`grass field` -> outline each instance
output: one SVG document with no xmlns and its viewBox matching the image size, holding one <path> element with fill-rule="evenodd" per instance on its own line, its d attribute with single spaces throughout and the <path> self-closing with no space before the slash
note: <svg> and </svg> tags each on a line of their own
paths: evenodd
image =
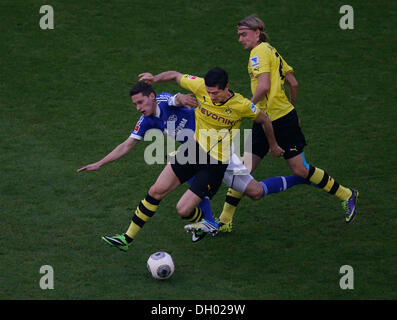
<svg viewBox="0 0 397 320">
<path fill-rule="evenodd" d="M 123 299 L 151 300 L 218 299 L 238 300 L 293 299 L 397 299 L 397 216 L 396 179 L 397 137 L 395 104 L 397 99 L 395 82 L 397 42 L 397 4 L 391 1 L 348 1 L 354 7 L 354 30 L 341 30 L 339 25 L 341 1 L 200 1 L 55 0 L 47 2 L 54 7 L 54 30 L 41 30 L 39 26 L 41 1 L 1 0 L 0 5 L 0 216 L 0 300 Z M 300 85 L 297 108 L 308 143 L 305 153 L 309 163 L 325 169 L 340 183 L 360 190 L 358 214 L 354 223 L 347 225 L 338 199 L 308 186 L 301 186 L 256 202 L 244 197 L 235 218 L 233 232 L 193 244 L 183 230 L 184 225 L 175 210 L 176 202 L 186 189 L 183 185 L 162 202 L 158 212 L 145 227 L 127 253 L 110 248 L 100 240 L 101 236 L 124 232 L 137 205 L 162 169 L 162 165 L 147 166 L 142 158 L 146 143 L 141 143 L 126 157 L 95 172 L 77 174 L 76 169 L 100 159 L 127 138 L 139 115 L 130 102 L 128 93 L 138 74 L 147 71 L 156 73 L 170 69 L 202 76 L 213 66 L 218 65 L 228 70 L 232 89 L 250 97 L 247 69 L 248 54 L 237 41 L 236 22 L 254 12 L 265 21 L 272 43 L 294 69 Z M 172 278 L 163 282 L 152 279 L 145 268 L 149 254 L 164 249 L 173 256 L 177 269 Z M 254 174 L 260 180 L 270 176 L 290 174 L 285 161 L 268 156 Z M 341 290 L 339 268 L 348 264 L 354 268 L 354 290 Z M 39 285 L 42 265 L 51 265 L 54 270 L 54 290 L 42 290 Z M 212 202 L 214 212 L 219 215 L 227 188 L 223 185 Z M 174 84 L 155 85 L 157 91 L 177 92 L 182 90 Z"/>
</svg>

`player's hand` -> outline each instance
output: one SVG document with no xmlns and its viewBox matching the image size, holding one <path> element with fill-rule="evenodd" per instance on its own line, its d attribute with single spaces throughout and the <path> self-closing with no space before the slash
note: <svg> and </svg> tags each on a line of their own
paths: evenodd
<svg viewBox="0 0 397 320">
<path fill-rule="evenodd" d="M 154 76 L 150 73 L 143 73 L 138 75 L 139 79 L 140 82 L 144 82 L 150 85 L 152 85 L 154 82 Z"/>
<path fill-rule="evenodd" d="M 99 170 L 100 166 L 99 164 L 95 163 L 94 164 L 90 164 L 79 169 L 77 169 L 77 172 L 86 171 L 95 171 Z"/>
<path fill-rule="evenodd" d="M 199 104 L 197 100 L 193 94 L 179 94 L 177 97 L 178 100 L 181 105 L 185 106 L 189 109 L 191 109 L 191 107 L 198 107 Z"/>
<path fill-rule="evenodd" d="M 276 145 L 275 146 L 270 148 L 269 151 L 272 156 L 277 158 L 283 156 L 285 152 L 278 144 Z"/>
</svg>

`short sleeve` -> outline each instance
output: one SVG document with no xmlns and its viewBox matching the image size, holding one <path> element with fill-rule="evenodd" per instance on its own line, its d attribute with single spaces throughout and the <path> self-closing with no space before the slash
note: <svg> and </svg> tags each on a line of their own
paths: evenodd
<svg viewBox="0 0 397 320">
<path fill-rule="evenodd" d="M 181 87 L 194 93 L 195 94 L 201 90 L 202 90 L 205 85 L 204 83 L 204 79 L 202 78 L 186 74 L 182 76 L 180 80 L 180 85 Z"/>
<path fill-rule="evenodd" d="M 138 140 L 142 140 L 145 134 L 148 129 L 148 125 L 147 127 L 145 120 L 145 117 L 142 115 L 136 124 L 135 128 L 131 132 L 130 137 Z"/>
<path fill-rule="evenodd" d="M 253 53 L 251 57 L 249 62 L 251 65 L 252 70 L 255 77 L 263 73 L 270 73 L 271 69 L 271 62 L 270 51 L 268 50 L 257 50 L 257 51 Z"/>
<path fill-rule="evenodd" d="M 260 110 L 255 104 L 250 101 L 251 100 L 246 99 L 244 106 L 242 110 L 241 116 L 244 118 L 246 118 L 254 120 L 258 117 Z"/>
</svg>

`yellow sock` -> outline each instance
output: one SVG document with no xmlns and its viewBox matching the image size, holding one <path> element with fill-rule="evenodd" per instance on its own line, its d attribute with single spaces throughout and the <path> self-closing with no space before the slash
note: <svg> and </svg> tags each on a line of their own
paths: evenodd
<svg viewBox="0 0 397 320">
<path fill-rule="evenodd" d="M 125 233 L 132 239 L 134 239 L 137 233 L 140 231 L 141 227 L 140 227 L 135 223 L 132 221 L 131 222 L 128 229 Z"/>
<path fill-rule="evenodd" d="M 157 210 L 160 201 L 151 197 L 150 195 L 147 195 L 145 199 L 140 202 L 136 210 L 128 229 L 125 234 L 132 239 L 134 239 L 139 231 L 143 228 L 144 224 L 154 215 Z"/>
<path fill-rule="evenodd" d="M 340 185 L 335 195 L 336 196 L 341 200 L 345 200 L 349 199 L 352 194 L 352 191 L 350 189 Z"/>
<path fill-rule="evenodd" d="M 350 189 L 343 186 L 338 183 L 323 170 L 312 166 L 310 166 L 309 170 L 309 174 L 307 179 L 314 184 L 321 188 L 325 191 L 337 197 L 341 200 L 346 200 L 350 197 L 352 193 Z"/>
<path fill-rule="evenodd" d="M 232 221 L 234 215 L 238 205 L 243 196 L 243 193 L 233 190 L 235 189 L 229 188 L 226 197 L 222 212 L 219 219 L 220 221 L 221 222 L 226 224 Z"/>
<path fill-rule="evenodd" d="M 189 216 L 186 217 L 182 217 L 182 219 L 187 220 L 187 221 L 195 223 L 201 221 L 202 219 L 202 215 L 203 215 L 202 211 L 199 207 L 195 207 Z"/>
</svg>

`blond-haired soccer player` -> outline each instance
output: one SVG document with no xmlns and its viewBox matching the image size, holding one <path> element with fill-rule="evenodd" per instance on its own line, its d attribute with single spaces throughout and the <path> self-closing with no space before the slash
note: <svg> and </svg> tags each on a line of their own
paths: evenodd
<svg viewBox="0 0 397 320">
<path fill-rule="evenodd" d="M 261 128 L 265 131 L 272 154 L 277 157 L 281 156 L 284 152 L 277 144 L 269 118 L 249 100 L 229 89 L 227 71 L 217 67 L 207 72 L 204 78 L 179 73 L 175 71 L 167 71 L 154 76 L 148 73 L 142 74 L 139 80 L 151 83 L 170 81 L 177 82 L 180 86 L 192 92 L 198 101 L 198 106 L 195 110 L 195 119 L 196 123 L 194 137 L 183 144 L 173 160 L 168 163 L 150 189 L 146 197 L 138 205 L 127 231 L 123 234 L 112 236 L 104 236 L 103 240 L 109 244 L 123 251 L 127 251 L 137 235 L 149 219 L 155 214 L 162 199 L 180 185 L 194 176 L 194 180 L 189 188 L 178 201 L 176 208 L 181 217 L 190 221 L 201 219 L 202 213 L 198 205 L 205 197 L 211 198 L 215 195 L 221 184 L 231 156 L 231 143 L 235 130 L 239 128 L 243 118 L 251 119 L 260 124 Z"/>
<path fill-rule="evenodd" d="M 263 21 L 255 15 L 251 15 L 240 21 L 237 26 L 238 37 L 245 50 L 250 52 L 248 68 L 251 84 L 252 97 L 251 101 L 267 114 L 272 122 L 277 142 L 285 151 L 284 156 L 292 172 L 340 199 L 345 212 L 345 222 L 348 223 L 352 221 L 356 213 L 356 205 L 358 197 L 358 191 L 342 186 L 323 170 L 308 164 L 305 159 L 303 149 L 307 143 L 300 127 L 297 113 L 295 108 L 298 90 L 298 83 L 293 74 L 293 70 L 274 47 L 270 45 Z M 254 123 L 252 130 L 252 153 L 244 152 L 243 163 L 253 172 L 267 152 L 268 146 L 262 130 Z M 229 188 L 223 210 L 220 217 L 220 222 L 224 224 L 220 231 L 231 231 L 231 222 L 238 204 L 243 195 L 239 192 Z M 283 87 L 285 82 L 289 85 L 290 100 L 286 95 Z"/>
</svg>

